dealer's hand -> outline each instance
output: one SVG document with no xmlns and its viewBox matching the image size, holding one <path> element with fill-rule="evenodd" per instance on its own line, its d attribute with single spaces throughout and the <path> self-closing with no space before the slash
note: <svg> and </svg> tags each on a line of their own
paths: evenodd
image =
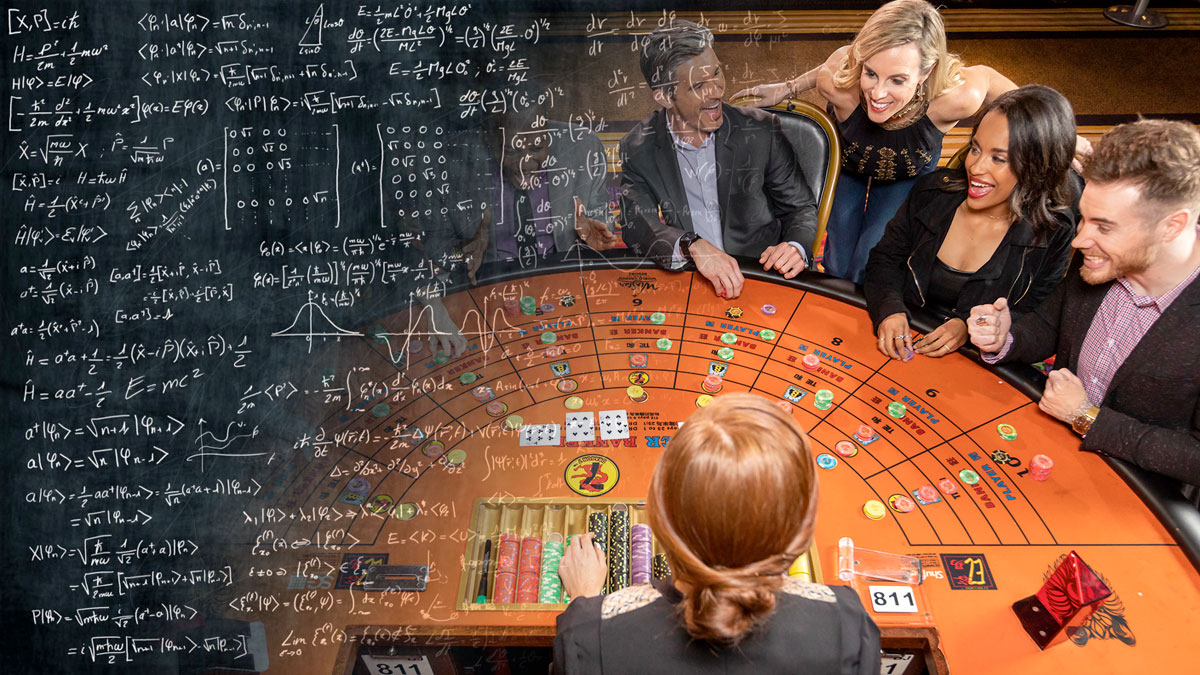
<svg viewBox="0 0 1200 675">
<path fill-rule="evenodd" d="M 789 243 L 784 242 L 765 249 L 761 255 L 759 261 L 763 266 L 764 271 L 776 270 L 780 272 L 785 279 L 792 279 L 805 268 L 805 260 L 797 248 Z"/>
<path fill-rule="evenodd" d="M 435 355 L 440 350 L 447 355 L 460 356 L 466 351 L 467 343 L 458 326 L 454 323 L 440 297 L 435 296 L 422 300 L 428 310 L 421 313 L 428 314 L 428 324 L 429 345 L 431 353 Z"/>
<path fill-rule="evenodd" d="M 572 597 L 591 597 L 602 594 L 608 572 L 604 551 L 594 540 L 592 533 L 588 532 L 574 538 L 565 549 L 558 571 L 565 592 Z"/>
<path fill-rule="evenodd" d="M 697 239 L 690 245 L 689 252 L 691 257 L 701 275 L 711 282 L 718 296 L 727 299 L 732 299 L 739 296 L 743 287 L 744 279 L 737 261 L 731 256 L 722 251 L 703 239 Z"/>
<path fill-rule="evenodd" d="M 1011 315 L 1009 311 L 1006 298 L 999 298 L 993 304 L 979 305 L 972 308 L 968 320 L 968 331 L 971 342 L 984 353 L 998 353 L 1003 347 L 1007 339 L 1012 323 Z"/>
<path fill-rule="evenodd" d="M 900 312 L 890 315 L 880 322 L 877 334 L 877 347 L 879 351 L 890 358 L 898 360 L 909 360 L 912 348 L 912 339 L 906 313 Z"/>
<path fill-rule="evenodd" d="M 958 318 L 951 318 L 936 329 L 918 339 L 914 343 L 914 350 L 920 354 L 932 357 L 940 357 L 953 352 L 966 343 L 968 336 L 967 326 L 963 320 Z"/>
<path fill-rule="evenodd" d="M 1044 412 L 1064 422 L 1071 423 L 1078 412 L 1088 400 L 1082 381 L 1068 369 L 1054 369 L 1049 374 L 1042 398 L 1039 402 L 1039 408 Z"/>
<path fill-rule="evenodd" d="M 575 230 L 580 239 L 588 246 L 597 251 L 604 251 L 612 249 L 616 246 L 618 239 L 607 227 L 604 222 L 590 218 L 587 214 L 583 204 L 579 197 L 574 197 L 575 217 Z"/>
</svg>

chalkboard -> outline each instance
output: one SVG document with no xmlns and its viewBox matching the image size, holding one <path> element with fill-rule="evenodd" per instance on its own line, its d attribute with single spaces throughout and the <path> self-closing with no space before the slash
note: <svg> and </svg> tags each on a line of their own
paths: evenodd
<svg viewBox="0 0 1200 675">
<path fill-rule="evenodd" d="M 522 137 L 496 121 L 524 111 L 538 134 L 570 142 L 586 135 L 568 123 L 551 134 L 547 120 L 559 88 L 535 81 L 538 68 L 528 49 L 544 40 L 552 22 L 507 3 L 285 1 L 18 1 L 6 11 L 4 39 L 4 289 L 4 558 L 9 567 L 3 597 L 6 672 L 174 673 L 217 667 L 259 671 L 278 661 L 290 616 L 311 610 L 254 591 L 256 578 L 284 575 L 304 589 L 334 582 L 272 564 L 271 552 L 281 547 L 352 551 L 352 542 L 264 534 L 247 541 L 229 535 L 233 523 L 331 519 L 359 508 L 350 498 L 338 514 L 279 506 L 277 496 L 300 468 L 329 450 L 320 421 L 305 413 L 311 400 L 361 412 L 389 383 L 360 380 L 340 348 L 366 339 L 388 344 L 402 386 L 409 347 L 438 330 L 427 321 L 380 328 L 381 319 L 435 304 L 438 296 L 468 282 L 464 253 L 481 217 L 498 218 L 460 187 L 480 170 L 466 164 L 471 152 L 497 147 L 520 150 Z M 588 211 L 604 218 L 604 152 L 593 135 L 575 171 L 602 185 Z"/>
</svg>

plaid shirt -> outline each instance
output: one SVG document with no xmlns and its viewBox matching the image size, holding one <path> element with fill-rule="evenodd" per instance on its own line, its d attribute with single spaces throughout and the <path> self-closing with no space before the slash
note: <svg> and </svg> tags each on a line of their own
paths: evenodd
<svg viewBox="0 0 1200 675">
<path fill-rule="evenodd" d="M 1156 298 L 1136 294 L 1128 280 L 1123 277 L 1111 285 L 1093 319 L 1081 348 L 1077 375 L 1082 381 L 1090 402 L 1097 406 L 1103 400 L 1114 376 L 1129 355 L 1165 310 L 1200 273 L 1198 266 L 1191 274 L 1169 291 Z"/>
</svg>

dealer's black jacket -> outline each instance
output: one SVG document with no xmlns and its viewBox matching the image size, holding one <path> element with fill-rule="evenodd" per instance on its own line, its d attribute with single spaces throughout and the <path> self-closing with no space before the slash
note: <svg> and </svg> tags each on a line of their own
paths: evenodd
<svg viewBox="0 0 1200 675">
<path fill-rule="evenodd" d="M 915 184 L 901 208 L 887 226 L 884 235 L 869 255 L 864 281 L 864 293 L 874 330 L 886 316 L 901 312 L 911 316 L 913 310 L 925 307 L 929 281 L 940 248 L 950 227 L 956 209 L 966 198 L 966 191 L 947 192 L 941 188 L 958 170 L 940 169 L 923 177 Z M 1036 240 L 1031 223 L 1024 219 L 1013 224 L 990 259 L 969 278 L 963 287 L 953 314 L 939 317 L 945 321 L 953 316 L 966 320 L 973 306 L 995 302 L 998 297 L 1006 297 L 1011 311 L 1018 315 L 1032 310 L 1056 288 L 1063 279 L 1071 259 L 1074 222 L 1070 215 L 1062 214 L 1060 225 L 1047 236 Z"/>
</svg>

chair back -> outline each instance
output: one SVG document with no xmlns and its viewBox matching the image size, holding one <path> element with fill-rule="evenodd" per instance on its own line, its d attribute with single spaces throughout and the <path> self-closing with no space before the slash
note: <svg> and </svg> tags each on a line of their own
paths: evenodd
<svg viewBox="0 0 1200 675">
<path fill-rule="evenodd" d="M 840 171 L 841 157 L 840 141 L 833 120 L 817 106 L 803 100 L 788 99 L 768 109 L 779 119 L 783 132 L 792 144 L 800 167 L 818 206 L 818 221 L 815 239 L 808 248 L 811 268 L 815 268 L 816 253 L 825 236 L 827 223 L 831 212 L 833 197 Z"/>
</svg>

